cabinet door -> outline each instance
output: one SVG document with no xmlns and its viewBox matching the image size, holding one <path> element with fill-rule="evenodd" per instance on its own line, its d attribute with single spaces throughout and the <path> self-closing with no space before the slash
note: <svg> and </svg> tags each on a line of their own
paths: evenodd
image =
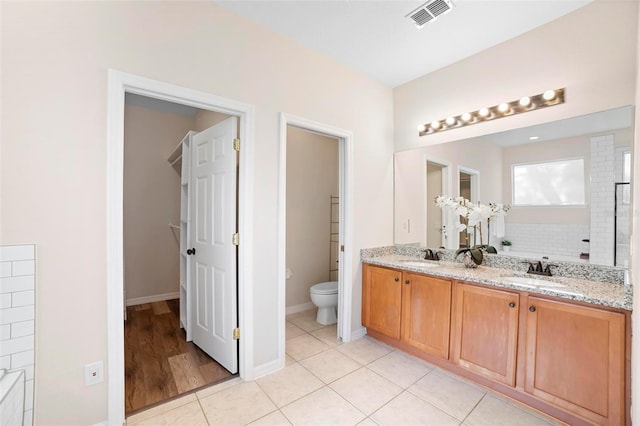
<svg viewBox="0 0 640 426">
<path fill-rule="evenodd" d="M 400 339 L 401 301 L 401 272 L 386 268 L 365 264 L 363 266 L 363 323 L 366 327 L 379 332 L 396 339 Z"/>
<path fill-rule="evenodd" d="M 513 386 L 515 385 L 515 374 L 517 347 L 518 313 L 519 294 L 458 283 L 457 282 L 454 312 L 454 321 L 455 339 L 452 357 L 454 362 L 465 368 L 497 381 Z"/>
<path fill-rule="evenodd" d="M 451 281 L 443 279 L 410 273 L 404 273 L 402 291 L 402 328 L 401 337 L 403 341 L 427 353 L 447 359 L 449 358 L 449 347 L 451 300 Z"/>
<path fill-rule="evenodd" d="M 540 398 L 584 417 L 597 424 L 624 424 L 624 315 L 595 308 L 584 307 L 565 303 L 529 297 L 526 333 L 526 367 L 525 390 Z"/>
</svg>

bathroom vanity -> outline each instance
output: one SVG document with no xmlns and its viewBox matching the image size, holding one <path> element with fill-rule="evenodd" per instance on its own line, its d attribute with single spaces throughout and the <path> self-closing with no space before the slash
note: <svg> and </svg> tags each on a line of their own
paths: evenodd
<svg viewBox="0 0 640 426">
<path fill-rule="evenodd" d="M 590 274 L 595 280 L 571 277 L 541 277 L 508 268 L 482 265 L 476 269 L 465 268 L 462 263 L 449 261 L 432 262 L 423 260 L 415 253 L 376 249 L 363 251 L 362 320 L 370 336 L 496 391 L 569 424 L 629 425 L 629 386 L 631 286 L 620 282 L 605 282 L 611 271 Z"/>
</svg>

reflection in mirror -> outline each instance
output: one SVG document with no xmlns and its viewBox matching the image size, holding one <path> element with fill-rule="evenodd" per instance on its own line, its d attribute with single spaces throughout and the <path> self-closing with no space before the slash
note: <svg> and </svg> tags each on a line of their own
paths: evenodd
<svg viewBox="0 0 640 426">
<path fill-rule="evenodd" d="M 631 124 L 633 107 L 629 106 L 559 121 L 463 140 L 395 153 L 395 220 L 394 239 L 396 244 L 417 244 L 430 247 L 458 248 L 463 240 L 452 227 L 452 220 L 439 209 L 433 208 L 435 193 L 440 189 L 439 195 L 463 196 L 475 202 L 512 204 L 512 208 L 505 217 L 505 237 L 489 236 L 489 243 L 500 250 L 503 238 L 512 242 L 510 255 L 546 256 L 553 259 L 628 267 L 631 226 L 630 198 L 632 151 L 632 133 Z"/>
</svg>

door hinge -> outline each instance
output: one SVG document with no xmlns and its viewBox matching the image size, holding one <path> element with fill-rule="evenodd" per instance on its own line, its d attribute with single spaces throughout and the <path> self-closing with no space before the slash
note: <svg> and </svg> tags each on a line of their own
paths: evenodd
<svg viewBox="0 0 640 426">
<path fill-rule="evenodd" d="M 344 252 L 344 245 L 341 245 L 340 247 L 340 251 L 343 252 Z"/>
<path fill-rule="evenodd" d="M 240 338 L 240 329 L 238 328 L 234 328 L 233 333 L 233 340 L 239 340 Z"/>
<path fill-rule="evenodd" d="M 239 235 L 238 233 L 234 233 L 233 236 L 233 244 L 237 246 L 239 245 Z"/>
<path fill-rule="evenodd" d="M 233 146 L 235 151 L 239 151 L 240 149 L 240 140 L 239 138 L 235 138 L 233 142 Z"/>
</svg>

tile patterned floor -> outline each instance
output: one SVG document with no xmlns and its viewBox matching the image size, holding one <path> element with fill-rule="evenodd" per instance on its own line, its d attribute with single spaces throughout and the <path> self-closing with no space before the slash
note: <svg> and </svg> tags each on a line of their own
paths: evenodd
<svg viewBox="0 0 640 426">
<path fill-rule="evenodd" d="M 323 326 L 314 321 L 316 311 L 307 311 L 287 316 L 286 333 L 286 368 L 254 381 L 245 382 L 237 378 L 169 402 L 127 418 L 127 425 L 269 425 L 380 425 L 533 426 L 546 426 L 555 424 L 551 420 L 427 363 L 367 337 L 345 344 L 336 340 L 336 326 Z"/>
</svg>

